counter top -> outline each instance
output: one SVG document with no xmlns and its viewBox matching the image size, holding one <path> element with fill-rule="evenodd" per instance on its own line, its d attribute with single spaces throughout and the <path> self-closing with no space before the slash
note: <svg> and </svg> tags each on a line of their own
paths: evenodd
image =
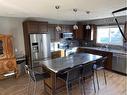
<svg viewBox="0 0 127 95">
<path fill-rule="evenodd" d="M 112 49 L 103 48 L 97 47 L 80 47 L 83 48 L 92 49 L 97 50 L 109 52 L 122 54 L 127 54 L 127 51 L 126 50 L 122 50 Z"/>
<path fill-rule="evenodd" d="M 44 60 L 39 62 L 40 64 L 41 65 L 56 73 L 57 73 L 62 70 L 69 68 L 71 68 L 75 66 L 87 63 L 93 61 L 97 60 L 101 58 L 102 58 L 102 56 L 96 55 L 85 53 L 76 53 L 76 54 L 66 57 L 64 57 L 53 59 Z"/>
</svg>

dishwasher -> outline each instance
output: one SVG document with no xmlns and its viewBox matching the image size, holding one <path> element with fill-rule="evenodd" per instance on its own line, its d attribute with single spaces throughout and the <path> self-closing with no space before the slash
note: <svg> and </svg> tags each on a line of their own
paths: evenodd
<svg viewBox="0 0 127 95">
<path fill-rule="evenodd" d="M 127 74 L 127 54 L 115 53 L 113 53 L 112 67 L 112 70 L 122 73 Z"/>
</svg>

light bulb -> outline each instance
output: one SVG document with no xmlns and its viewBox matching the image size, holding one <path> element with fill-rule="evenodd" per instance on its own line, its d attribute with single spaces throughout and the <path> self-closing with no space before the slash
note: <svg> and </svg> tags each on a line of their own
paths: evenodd
<svg viewBox="0 0 127 95">
<path fill-rule="evenodd" d="M 56 31 L 61 31 L 61 27 L 59 25 L 57 26 L 56 27 Z"/>
<path fill-rule="evenodd" d="M 90 25 L 86 25 L 86 29 L 90 29 Z"/>
<path fill-rule="evenodd" d="M 79 27 L 75 24 L 73 27 L 74 30 L 77 30 L 78 28 Z"/>
</svg>

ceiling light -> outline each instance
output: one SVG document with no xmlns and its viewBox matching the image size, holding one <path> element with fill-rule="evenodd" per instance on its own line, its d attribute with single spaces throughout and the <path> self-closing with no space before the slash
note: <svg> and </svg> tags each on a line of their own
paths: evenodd
<svg viewBox="0 0 127 95">
<path fill-rule="evenodd" d="M 73 29 L 76 30 L 78 29 L 78 26 L 75 24 L 74 23 Z M 75 7 L 73 10 L 75 14 L 76 17 L 76 15 L 77 9 Z"/>
<path fill-rule="evenodd" d="M 75 25 L 73 25 L 73 29 L 76 30 L 78 29 L 78 27 L 75 23 Z"/>
<path fill-rule="evenodd" d="M 90 25 L 88 24 L 87 23 L 86 28 L 87 30 L 91 29 Z M 90 13 L 90 11 L 86 11 L 86 14 L 89 15 Z"/>
<path fill-rule="evenodd" d="M 56 31 L 61 31 L 61 28 L 58 24 L 56 27 Z"/>
<path fill-rule="evenodd" d="M 88 24 L 87 23 L 86 28 L 87 30 L 91 29 L 90 25 Z"/>
<path fill-rule="evenodd" d="M 62 30 L 60 26 L 58 25 L 60 24 L 57 24 L 56 29 L 56 31 L 61 31 Z M 57 11 L 57 16 L 58 16 L 58 11 L 60 8 L 60 6 L 58 5 L 56 5 L 55 8 Z M 58 17 L 57 17 L 57 18 L 58 18 Z"/>
</svg>

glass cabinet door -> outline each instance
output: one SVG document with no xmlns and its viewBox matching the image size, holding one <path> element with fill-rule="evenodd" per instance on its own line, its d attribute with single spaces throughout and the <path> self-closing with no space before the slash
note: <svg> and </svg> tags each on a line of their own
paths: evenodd
<svg viewBox="0 0 127 95">
<path fill-rule="evenodd" d="M 0 55 L 3 55 L 3 42 L 4 41 L 0 40 Z"/>
</svg>

